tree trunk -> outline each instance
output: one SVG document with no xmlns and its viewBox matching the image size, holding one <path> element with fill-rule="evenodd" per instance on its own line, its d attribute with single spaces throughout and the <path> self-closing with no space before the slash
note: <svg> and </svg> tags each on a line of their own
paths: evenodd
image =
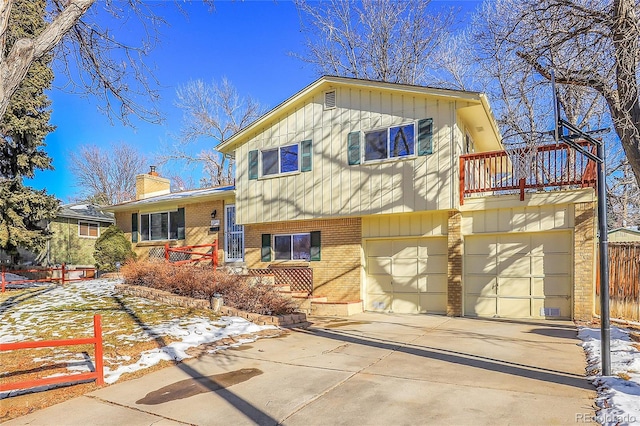
<svg viewBox="0 0 640 426">
<path fill-rule="evenodd" d="M 69 31 L 96 0 L 68 0 L 65 7 L 44 30 L 43 32 L 33 39 L 25 38 L 16 41 L 8 53 L 0 51 L 0 117 L 4 116 L 11 98 L 25 77 L 34 60 L 38 59 L 50 51 L 61 41 L 65 34 Z M 9 18 L 10 8 L 11 3 L 2 1 L 3 5 L 0 8 L 0 26 L 5 25 Z"/>
<path fill-rule="evenodd" d="M 640 187 L 640 108 L 637 76 L 639 48 L 638 43 L 640 32 L 638 25 L 638 19 L 635 12 L 635 5 L 633 0 L 613 0 L 613 19 L 611 27 L 615 52 L 615 67 L 617 90 L 617 99 L 608 99 L 611 110 L 614 125 L 638 184 Z"/>
</svg>

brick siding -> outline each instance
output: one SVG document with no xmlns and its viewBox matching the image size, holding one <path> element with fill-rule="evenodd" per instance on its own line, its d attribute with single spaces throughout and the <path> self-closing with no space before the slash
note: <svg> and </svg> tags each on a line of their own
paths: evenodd
<svg viewBox="0 0 640 426">
<path fill-rule="evenodd" d="M 462 316 L 462 268 L 463 254 L 462 250 L 463 244 L 461 230 L 461 213 L 457 211 L 450 211 L 448 215 L 448 261 L 447 270 L 448 274 L 447 291 L 447 315 L 452 316 Z"/>
<path fill-rule="evenodd" d="M 596 230 L 595 203 L 590 202 L 575 204 L 574 257 L 574 319 L 579 320 L 591 320 L 594 312 L 595 282 L 595 272 Z"/>
<path fill-rule="evenodd" d="M 189 245 L 212 244 L 215 240 L 219 240 L 219 249 L 218 254 L 219 264 L 224 263 L 224 227 L 224 202 L 220 200 L 195 203 L 185 205 L 185 240 L 175 241 L 170 242 L 170 246 L 184 246 Z M 147 259 L 149 254 L 149 249 L 153 247 L 159 247 L 164 246 L 165 241 L 146 241 L 133 244 L 133 248 L 139 259 Z M 115 213 L 117 227 L 121 228 L 130 242 L 131 240 L 131 214 L 137 211 L 119 212 Z M 214 209 L 217 211 L 216 219 L 220 219 L 220 231 L 209 231 L 211 219 L 211 214 Z"/>
<path fill-rule="evenodd" d="M 328 302 L 347 301 L 357 301 L 361 299 L 360 293 L 361 273 L 361 218 L 348 218 L 345 219 L 296 221 L 249 225 L 245 226 L 245 262 L 249 268 L 266 268 L 271 264 L 280 262 L 261 262 L 261 234 L 276 234 L 299 233 L 321 231 L 321 261 L 303 262 L 313 268 L 314 280 L 313 296 L 327 297 Z M 302 263 L 298 261 L 290 261 L 298 265 Z"/>
</svg>

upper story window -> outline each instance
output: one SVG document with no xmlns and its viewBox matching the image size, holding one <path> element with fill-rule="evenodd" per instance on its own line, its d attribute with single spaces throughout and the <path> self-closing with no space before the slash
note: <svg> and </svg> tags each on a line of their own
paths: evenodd
<svg viewBox="0 0 640 426">
<path fill-rule="evenodd" d="M 300 172 L 312 171 L 312 140 L 304 140 L 299 143 L 260 150 L 253 150 L 248 152 L 248 175 L 250 180 L 254 180 L 260 177 L 272 177 Z"/>
<path fill-rule="evenodd" d="M 415 154 L 414 124 L 408 124 L 406 125 L 392 127 L 387 129 L 365 132 L 365 140 L 364 161 L 384 160 L 389 158 L 393 158 L 411 156 Z"/>
<path fill-rule="evenodd" d="M 152 213 L 146 214 L 140 214 L 140 241 L 169 240 L 184 239 L 184 209 L 178 209 L 177 211 Z"/>
<path fill-rule="evenodd" d="M 433 132 L 433 120 L 429 118 L 420 120 L 415 123 L 405 124 L 388 128 L 368 131 L 357 131 L 349 133 L 347 139 L 347 157 L 349 165 L 359 165 L 362 161 L 366 163 L 398 158 L 405 158 L 433 154 L 432 140 Z"/>
<path fill-rule="evenodd" d="M 299 171 L 299 158 L 298 154 L 299 148 L 298 144 L 294 144 L 261 151 L 262 157 L 262 175 L 265 176 L 295 172 Z"/>
<path fill-rule="evenodd" d="M 79 221 L 78 225 L 79 237 L 97 238 L 100 234 L 99 229 L 99 224 L 92 222 L 87 222 Z"/>
</svg>

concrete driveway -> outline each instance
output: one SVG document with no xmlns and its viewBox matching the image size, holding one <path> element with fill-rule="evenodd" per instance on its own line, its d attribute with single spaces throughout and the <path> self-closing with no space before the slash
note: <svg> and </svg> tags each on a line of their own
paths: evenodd
<svg viewBox="0 0 640 426">
<path fill-rule="evenodd" d="M 10 425 L 80 425 L 95 424 L 160 425 L 188 424 L 207 425 L 282 424 L 291 425 L 484 424 L 569 424 L 588 422 L 594 414 L 593 403 L 595 391 L 584 377 L 585 360 L 573 323 L 560 321 L 529 322 L 365 313 L 343 319 L 313 318 L 314 325 L 305 330 L 293 330 L 283 337 L 260 340 L 252 344 L 189 361 L 136 379 L 111 386 L 6 423 Z"/>
</svg>

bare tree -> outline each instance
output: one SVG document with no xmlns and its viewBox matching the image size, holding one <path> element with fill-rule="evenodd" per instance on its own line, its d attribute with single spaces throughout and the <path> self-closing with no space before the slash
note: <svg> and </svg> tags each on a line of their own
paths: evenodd
<svg viewBox="0 0 640 426">
<path fill-rule="evenodd" d="M 161 117 L 154 103 L 158 98 L 157 83 L 151 70 L 145 62 L 145 58 L 158 41 L 158 30 L 165 22 L 154 10 L 163 4 L 138 0 L 109 1 L 85 0 L 47 0 L 46 28 L 36 36 L 21 38 L 15 42 L 10 50 L 6 53 L 6 31 L 14 1 L 4 0 L 0 2 L 0 82 L 0 118 L 4 115 L 10 99 L 34 62 L 45 55 L 53 54 L 56 74 L 63 73 L 67 76 L 65 89 L 92 96 L 99 100 L 101 109 L 111 118 L 130 124 L 130 116 L 134 115 L 151 122 L 159 122 Z M 130 37 L 131 29 L 137 29 L 142 38 L 136 42 Z M 117 39 L 113 31 L 122 31 L 124 21 L 128 32 Z"/>
<path fill-rule="evenodd" d="M 79 200 L 93 202 L 100 205 L 106 205 L 115 204 L 134 199 L 136 187 L 136 175 L 144 172 L 147 166 L 145 157 L 134 148 L 126 143 L 111 144 L 110 149 L 106 150 L 93 145 L 85 145 L 80 147 L 78 153 L 71 153 L 70 158 L 72 165 L 71 171 L 76 179 L 76 186 L 81 190 Z"/>
<path fill-rule="evenodd" d="M 201 165 L 205 176 L 201 179 L 200 186 L 216 186 L 234 183 L 233 159 L 211 148 L 203 149 L 196 153 L 192 152 L 194 147 L 199 140 L 203 140 L 210 144 L 213 140 L 213 148 L 223 142 L 232 135 L 252 122 L 265 112 L 265 108 L 258 102 L 249 96 L 241 97 L 234 86 L 225 77 L 218 83 L 214 81 L 208 84 L 200 80 L 191 81 L 177 90 L 177 106 L 182 109 L 184 117 L 179 143 L 169 149 L 167 154 L 161 154 L 158 159 L 162 165 L 171 162 L 181 162 L 190 165 Z"/>
<path fill-rule="evenodd" d="M 493 24 L 486 28 L 492 38 L 500 42 L 502 55 L 519 58 L 521 62 L 548 80 L 554 70 L 558 83 L 587 89 L 596 92 L 605 102 L 613 124 L 636 180 L 640 184 L 640 105 L 638 83 L 640 56 L 639 40 L 640 36 L 639 3 L 635 0 L 496 0 L 485 3 L 482 12 Z"/>
<path fill-rule="evenodd" d="M 607 189 L 608 213 L 609 228 L 640 226 L 640 191 L 626 159 L 622 154 L 622 160 L 615 162 L 619 165 L 608 169 Z M 611 154 L 608 158 L 612 158 Z"/>
<path fill-rule="evenodd" d="M 446 67 L 451 61 L 443 63 L 451 75 L 459 74 L 467 76 L 467 83 L 474 76 L 475 89 L 486 92 L 492 101 L 497 119 L 506 142 L 533 145 L 552 140 L 549 131 L 554 127 L 553 118 L 554 105 L 550 82 L 544 78 L 505 43 L 501 32 L 496 32 L 496 21 L 500 19 L 499 13 L 489 4 L 485 4 L 484 8 L 473 17 L 471 26 L 473 30 L 471 35 L 465 34 L 464 45 L 474 45 L 474 53 L 465 55 L 468 59 L 461 66 L 466 66 L 467 70 L 459 71 L 456 66 Z M 559 85 L 559 101 L 569 120 L 581 128 L 595 128 L 603 126 L 608 118 L 606 105 L 597 92 L 588 87 L 568 85 Z M 449 50 L 439 56 L 454 55 L 453 51 Z"/>
<path fill-rule="evenodd" d="M 318 73 L 408 84 L 422 84 L 428 80 L 430 58 L 453 22 L 454 16 L 453 10 L 439 13 L 430 13 L 429 0 L 365 0 L 358 2 L 347 0 L 330 0 L 323 3 L 305 0 L 294 0 L 301 17 L 302 29 L 307 35 L 306 54 L 295 56 L 317 67 Z"/>
</svg>

